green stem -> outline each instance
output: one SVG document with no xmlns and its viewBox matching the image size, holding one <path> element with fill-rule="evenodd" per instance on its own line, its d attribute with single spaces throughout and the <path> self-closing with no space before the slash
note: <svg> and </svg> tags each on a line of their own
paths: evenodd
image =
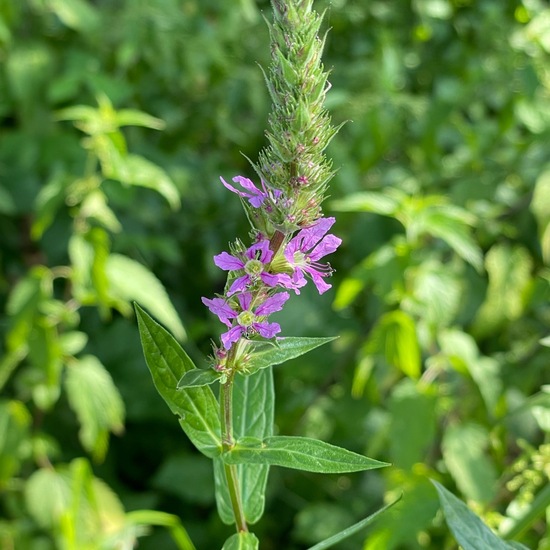
<svg viewBox="0 0 550 550">
<path fill-rule="evenodd" d="M 231 369 L 228 375 L 225 383 L 221 385 L 220 392 L 220 415 L 222 427 L 222 446 L 224 452 L 230 451 L 234 445 L 233 432 L 232 393 L 235 372 Z M 238 475 L 237 466 L 233 465 L 224 464 L 224 468 L 232 507 L 236 526 L 238 532 L 247 532 L 248 530 L 243 508 Z M 232 353 L 228 358 L 228 364 L 232 363 Z"/>
</svg>

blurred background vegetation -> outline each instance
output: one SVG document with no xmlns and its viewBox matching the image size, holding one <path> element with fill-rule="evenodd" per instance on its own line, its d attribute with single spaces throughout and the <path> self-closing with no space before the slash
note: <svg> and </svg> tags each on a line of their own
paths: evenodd
<svg viewBox="0 0 550 550">
<path fill-rule="evenodd" d="M 341 335 L 335 345 L 276 368 L 277 426 L 281 433 L 316 437 L 394 464 L 385 470 L 341 476 L 322 476 L 272 468 L 265 518 L 254 528 L 264 549 L 302 549 L 359 519 L 403 491 L 404 497 L 395 509 L 341 549 L 455 549 L 428 477 L 441 481 L 498 532 L 539 550 L 549 549 L 550 385 L 550 9 L 544 0 L 318 0 L 317 10 L 328 9 L 325 65 L 332 70 L 328 105 L 336 124 L 349 120 L 327 151 L 338 171 L 324 210 L 338 219 L 334 230 L 345 242 L 334 256 L 334 290 L 320 297 L 310 289 L 291 301 L 278 318 L 286 335 Z M 23 549 L 129 548 L 140 534 L 139 548 L 185 548 L 183 525 L 198 548 L 219 548 L 230 533 L 216 515 L 210 461 L 192 448 L 153 386 L 143 358 L 130 302 L 137 300 L 178 336 L 199 365 L 221 329 L 199 300 L 223 289 L 224 277 L 211 258 L 249 230 L 239 202 L 222 188 L 218 176 L 253 175 L 243 153 L 254 159 L 263 145 L 269 101 L 260 68 L 269 62 L 269 37 L 262 16 L 271 17 L 268 0 L 0 0 L 0 547 Z"/>
</svg>

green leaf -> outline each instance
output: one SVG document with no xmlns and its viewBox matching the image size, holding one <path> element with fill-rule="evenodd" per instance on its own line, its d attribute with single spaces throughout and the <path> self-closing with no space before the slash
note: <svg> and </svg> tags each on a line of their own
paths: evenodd
<svg viewBox="0 0 550 550">
<path fill-rule="evenodd" d="M 265 368 L 283 363 L 289 360 L 300 356 L 318 347 L 336 339 L 338 337 L 321 337 L 317 338 L 301 337 L 285 337 L 277 340 L 275 345 L 269 344 L 261 344 L 260 350 L 252 353 L 249 360 L 246 365 L 247 371 L 252 373 Z"/>
<path fill-rule="evenodd" d="M 516 543 L 512 545 L 505 542 L 499 538 L 483 523 L 479 517 L 475 514 L 460 500 L 436 481 L 431 480 L 437 490 L 447 523 L 456 540 L 464 550 L 510 550 L 513 548 L 526 548 Z"/>
<path fill-rule="evenodd" d="M 197 368 L 189 371 L 184 374 L 178 383 L 177 389 L 193 387 L 198 387 L 212 384 L 217 381 L 222 377 L 222 373 L 218 372 L 212 369 L 201 369 Z"/>
<path fill-rule="evenodd" d="M 487 253 L 485 263 L 489 279 L 489 284 L 485 301 L 478 311 L 472 327 L 472 332 L 477 339 L 482 339 L 499 331 L 505 323 L 520 318 L 524 312 L 532 282 L 531 272 L 533 261 L 528 251 L 520 246 L 511 246 L 507 244 L 496 244 Z"/>
<path fill-rule="evenodd" d="M 350 195 L 343 199 L 332 202 L 331 206 L 334 210 L 339 211 L 366 212 L 372 212 L 377 214 L 389 216 L 393 215 L 396 211 L 402 198 L 400 193 L 395 196 L 391 196 L 387 194 L 372 192 L 363 192 Z"/>
<path fill-rule="evenodd" d="M 129 109 L 121 109 L 116 112 L 115 119 L 118 127 L 125 126 L 137 126 L 146 127 L 151 129 L 162 130 L 165 128 L 165 124 L 163 120 L 159 119 L 141 111 Z"/>
<path fill-rule="evenodd" d="M 271 436 L 273 432 L 274 414 L 274 393 L 272 369 L 263 369 L 252 376 L 235 376 L 233 388 L 233 420 L 234 436 L 238 439 L 247 435 L 260 439 Z M 252 524 L 257 522 L 262 516 L 265 504 L 265 492 L 269 469 L 269 465 L 263 464 L 239 464 L 237 467 L 245 517 L 248 523 Z M 225 479 L 224 465 L 221 458 L 216 458 L 215 463 L 216 496 L 219 515 L 224 523 L 233 524 L 234 519 L 233 511 Z"/>
<path fill-rule="evenodd" d="M 321 441 L 304 437 L 288 436 L 273 436 L 262 440 L 255 438 L 241 438 L 232 449 L 222 455 L 224 462 L 231 464 L 264 464 L 280 466 L 318 473 L 344 473 L 368 470 L 388 466 L 387 464 Z"/>
<path fill-rule="evenodd" d="M 67 178 L 63 172 L 57 172 L 40 190 L 35 201 L 35 210 L 36 214 L 31 227 L 31 235 L 34 240 L 40 239 L 45 231 L 53 222 L 58 211 L 64 203 L 65 199 L 65 189 L 67 182 Z"/>
<path fill-rule="evenodd" d="M 185 330 L 173 305 L 164 287 L 157 277 L 142 264 L 126 256 L 117 254 L 110 254 L 107 260 L 106 271 L 111 294 L 124 301 L 135 301 L 147 308 L 179 339 L 185 339 Z"/>
<path fill-rule="evenodd" d="M 23 403 L 18 401 L 0 401 L 0 489 L 3 489 L 5 483 L 18 473 L 23 456 L 23 447 L 28 441 L 32 419 L 31 415 Z"/>
<path fill-rule="evenodd" d="M 10 193 L 0 184 L 0 214 L 9 215 L 13 215 L 16 211 L 16 206 L 14 201 Z M 1 26 L 1 20 L 0 23 Z"/>
<path fill-rule="evenodd" d="M 125 519 L 128 524 L 133 525 L 143 525 L 148 526 L 153 525 L 168 528 L 179 550 L 196 550 L 186 530 L 177 516 L 163 512 L 152 510 L 136 510 L 126 514 Z"/>
<path fill-rule="evenodd" d="M 309 548 L 308 550 L 325 550 L 332 547 L 342 541 L 362 530 L 368 526 L 386 511 L 397 503 L 402 497 L 400 497 L 369 516 L 323 541 Z"/>
<path fill-rule="evenodd" d="M 125 184 L 148 188 L 156 191 L 166 199 L 173 210 L 177 209 L 180 205 L 180 199 L 179 192 L 173 181 L 163 169 L 159 166 L 138 155 L 128 154 L 122 161 L 117 174 L 110 175 Z"/>
<path fill-rule="evenodd" d="M 384 314 L 373 329 L 364 346 L 365 353 L 384 355 L 387 363 L 399 369 L 406 375 L 414 379 L 419 378 L 421 370 L 421 361 L 420 350 L 416 333 L 416 327 L 413 318 L 401 310 L 396 310 Z"/>
<path fill-rule="evenodd" d="M 259 542 L 257 538 L 253 533 L 245 532 L 241 532 L 233 535 L 227 539 L 222 548 L 222 550 L 258 550 L 259 546 Z"/>
<path fill-rule="evenodd" d="M 218 411 L 219 407 L 217 400 L 209 387 L 189 388 L 181 390 L 177 389 L 178 382 L 186 372 L 196 368 L 192 361 L 171 334 L 148 315 L 139 305 L 135 304 L 141 341 L 147 365 L 152 375 L 156 389 L 174 414 L 178 415 L 180 424 L 187 435 L 196 447 L 211 459 L 221 453 L 221 428 Z"/>
<path fill-rule="evenodd" d="M 488 503 L 495 497 L 495 493 L 498 488 L 496 468 L 487 456 L 486 449 L 489 444 L 489 436 L 485 428 L 472 422 L 467 424 L 450 426 L 445 432 L 442 444 L 443 457 L 446 465 L 461 492 L 468 498 L 480 503 Z"/>
<path fill-rule="evenodd" d="M 49 4 L 52 10 L 66 26 L 79 31 L 86 32 L 90 32 L 96 29 L 100 21 L 98 14 L 95 9 L 83 0 L 49 0 Z"/>
<path fill-rule="evenodd" d="M 124 415 L 124 403 L 109 373 L 95 356 L 88 355 L 71 361 L 67 369 L 65 384 L 68 400 L 71 407 L 76 413 L 81 426 L 79 436 L 84 448 L 91 452 L 96 460 L 102 460 L 107 452 L 109 431 L 119 434 L 123 431 Z"/>
</svg>

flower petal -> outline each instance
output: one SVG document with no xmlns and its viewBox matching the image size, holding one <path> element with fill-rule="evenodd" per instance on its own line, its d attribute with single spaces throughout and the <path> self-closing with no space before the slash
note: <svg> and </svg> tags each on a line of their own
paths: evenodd
<svg viewBox="0 0 550 550">
<path fill-rule="evenodd" d="M 332 286 L 324 281 L 322 274 L 321 274 L 315 270 L 311 269 L 309 272 L 310 276 L 320 295 L 329 290 Z"/>
<path fill-rule="evenodd" d="M 201 299 L 202 303 L 207 306 L 211 312 L 218 316 L 221 322 L 225 324 L 226 326 L 231 327 L 231 319 L 237 318 L 237 313 L 233 310 L 231 308 L 223 299 L 219 298 L 210 299 L 203 297 Z"/>
<path fill-rule="evenodd" d="M 250 276 L 246 274 L 246 275 L 240 277 L 235 280 L 232 284 L 228 292 L 227 293 L 228 297 L 240 291 L 245 289 L 250 280 Z"/>
<path fill-rule="evenodd" d="M 244 327 L 240 326 L 241 325 L 237 325 L 221 335 L 221 340 L 226 350 L 230 349 L 233 343 L 237 342 L 245 331 Z"/>
<path fill-rule="evenodd" d="M 247 292 L 244 292 L 240 294 L 239 293 L 238 298 L 239 302 L 243 311 L 248 311 L 251 303 L 252 297 L 251 293 Z"/>
<path fill-rule="evenodd" d="M 238 258 L 224 251 L 221 253 L 213 257 L 215 265 L 224 270 L 229 271 L 236 270 L 244 268 L 244 263 Z"/>
<path fill-rule="evenodd" d="M 302 229 L 298 235 L 302 240 L 300 248 L 301 252 L 305 252 L 312 249 L 322 238 L 325 235 L 335 222 L 335 217 L 330 217 L 328 218 L 320 218 L 312 225 L 304 229 Z"/>
<path fill-rule="evenodd" d="M 266 338 L 272 338 L 281 331 L 281 326 L 277 323 L 273 323 L 262 322 L 258 323 L 253 323 L 252 327 L 262 336 Z"/>
<path fill-rule="evenodd" d="M 269 249 L 269 240 L 263 240 L 254 244 L 246 251 L 245 255 L 250 259 L 256 259 L 256 252 L 260 252 L 259 260 L 265 265 L 270 262 L 273 256 L 273 251 Z"/>
<path fill-rule="evenodd" d="M 314 262 L 323 257 L 334 252 L 338 248 L 342 241 L 342 240 L 334 235 L 330 234 L 324 237 L 315 247 L 313 251 L 309 255 L 309 259 Z"/>
<path fill-rule="evenodd" d="M 274 287 L 275 286 L 279 283 L 280 275 L 270 274 L 271 273 L 262 272 L 260 275 L 261 280 L 268 286 L 270 287 Z"/>
<path fill-rule="evenodd" d="M 264 301 L 255 311 L 255 315 L 259 316 L 263 316 L 268 315 L 274 312 L 279 311 L 283 308 L 284 303 L 288 300 L 290 296 L 288 292 L 280 292 L 269 298 Z"/>
</svg>

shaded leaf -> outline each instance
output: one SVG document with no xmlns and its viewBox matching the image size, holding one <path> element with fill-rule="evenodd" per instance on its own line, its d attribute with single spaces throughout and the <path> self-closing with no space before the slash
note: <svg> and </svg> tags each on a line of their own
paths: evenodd
<svg viewBox="0 0 550 550">
<path fill-rule="evenodd" d="M 431 480 L 437 490 L 447 523 L 457 542 L 461 545 L 464 550 L 510 550 L 514 548 L 527 548 L 515 542 L 513 546 L 505 542 L 499 538 L 483 523 L 479 517 L 475 514 L 461 501 L 436 481 Z"/>
<path fill-rule="evenodd" d="M 212 369 L 194 369 L 185 373 L 179 381 L 177 388 L 179 389 L 193 387 L 198 387 L 212 384 L 217 381 L 222 377 L 222 373 L 217 372 Z"/>
</svg>

